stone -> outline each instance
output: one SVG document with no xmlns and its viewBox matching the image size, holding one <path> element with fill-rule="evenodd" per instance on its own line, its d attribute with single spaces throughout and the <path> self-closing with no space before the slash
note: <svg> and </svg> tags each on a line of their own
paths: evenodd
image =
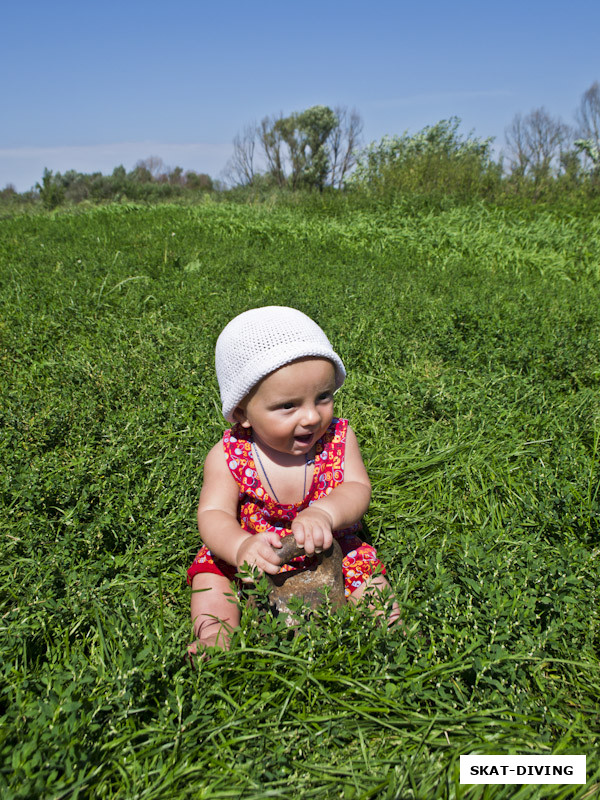
<svg viewBox="0 0 600 800">
<path fill-rule="evenodd" d="M 269 594 L 269 601 L 276 612 L 284 616 L 288 626 L 294 625 L 296 621 L 288 605 L 290 598 L 297 597 L 302 599 L 305 604 L 314 609 L 323 603 L 326 592 L 332 608 L 336 608 L 346 603 L 342 567 L 342 552 L 338 542 L 334 539 L 331 547 L 326 551 L 313 557 L 314 564 L 311 568 L 297 572 L 284 572 L 273 575 L 265 574 L 272 588 Z M 297 545 L 293 535 L 282 537 L 282 548 L 275 550 L 280 559 L 280 565 L 288 564 L 295 558 L 305 554 L 304 549 Z"/>
</svg>

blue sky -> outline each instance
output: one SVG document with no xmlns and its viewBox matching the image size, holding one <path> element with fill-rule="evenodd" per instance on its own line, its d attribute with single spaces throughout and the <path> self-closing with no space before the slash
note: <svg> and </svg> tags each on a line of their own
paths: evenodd
<svg viewBox="0 0 600 800">
<path fill-rule="evenodd" d="M 287 113 L 319 104 L 355 107 L 363 117 L 365 143 L 408 130 L 413 132 L 452 115 L 462 118 L 462 132 L 496 137 L 496 149 L 504 147 L 504 132 L 516 113 L 542 107 L 571 124 L 582 94 L 600 75 L 600 1 L 509 0 L 499 3 L 430 0 L 414 1 L 305 0 L 301 3 L 271 0 L 206 2 L 202 0 L 87 0 L 4 0 L 2 7 L 0 166 L 0 189 L 11 182 L 20 192 L 33 186 L 47 166 L 54 171 L 110 172 L 121 162 L 129 170 L 140 159 L 156 154 L 167 164 L 219 176 L 231 153 L 233 137 L 248 124 L 270 114 Z"/>
</svg>

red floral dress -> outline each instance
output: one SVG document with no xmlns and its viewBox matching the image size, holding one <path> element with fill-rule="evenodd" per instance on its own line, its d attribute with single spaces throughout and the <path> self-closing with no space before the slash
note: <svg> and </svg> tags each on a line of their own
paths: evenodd
<svg viewBox="0 0 600 800">
<path fill-rule="evenodd" d="M 252 454 L 251 431 L 238 425 L 226 431 L 223 436 L 224 454 L 231 472 L 239 488 L 238 519 L 243 530 L 253 533 L 275 532 L 281 537 L 289 534 L 292 522 L 296 515 L 315 501 L 330 494 L 332 490 L 343 482 L 346 437 L 348 420 L 334 418 L 328 429 L 315 446 L 315 459 L 312 483 L 304 499 L 297 504 L 280 504 L 270 497 L 259 478 Z M 343 552 L 343 568 L 346 596 L 353 592 L 376 570 L 381 574 L 385 574 L 385 568 L 378 558 L 375 548 L 363 542 L 355 533 L 361 529 L 360 522 L 351 527 L 333 533 Z M 187 573 L 190 585 L 194 575 L 201 573 L 214 573 L 234 580 L 237 568 L 213 556 L 207 546 L 202 546 Z M 309 568 L 311 564 L 311 557 L 303 556 L 282 567 L 280 571 L 301 570 Z"/>
</svg>

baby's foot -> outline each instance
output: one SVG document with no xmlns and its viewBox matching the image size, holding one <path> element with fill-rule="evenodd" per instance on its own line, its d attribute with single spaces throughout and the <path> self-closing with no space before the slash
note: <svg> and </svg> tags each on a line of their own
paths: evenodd
<svg viewBox="0 0 600 800">
<path fill-rule="evenodd" d="M 210 651 L 215 649 L 226 650 L 230 648 L 229 638 L 220 632 L 211 636 L 198 638 L 188 646 L 185 657 L 194 668 L 195 662 L 201 663 L 207 661 L 210 657 Z"/>
<path fill-rule="evenodd" d="M 187 648 L 185 656 L 185 660 L 189 663 L 192 668 L 195 668 L 196 662 L 200 663 L 208 660 L 209 656 L 205 649 L 198 640 L 190 644 Z"/>
</svg>

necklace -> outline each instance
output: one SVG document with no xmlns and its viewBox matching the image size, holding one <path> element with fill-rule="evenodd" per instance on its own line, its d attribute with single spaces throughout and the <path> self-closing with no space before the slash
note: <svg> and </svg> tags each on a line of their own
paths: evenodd
<svg viewBox="0 0 600 800">
<path fill-rule="evenodd" d="M 272 496 L 279 505 L 281 505 L 270 481 L 259 453 L 259 451 L 255 443 L 251 440 L 252 453 L 255 455 L 259 463 L 268 485 Z M 302 500 L 306 497 L 306 486 L 308 465 L 314 463 L 314 459 L 308 459 L 308 452 L 305 455 L 304 485 Z"/>
</svg>

